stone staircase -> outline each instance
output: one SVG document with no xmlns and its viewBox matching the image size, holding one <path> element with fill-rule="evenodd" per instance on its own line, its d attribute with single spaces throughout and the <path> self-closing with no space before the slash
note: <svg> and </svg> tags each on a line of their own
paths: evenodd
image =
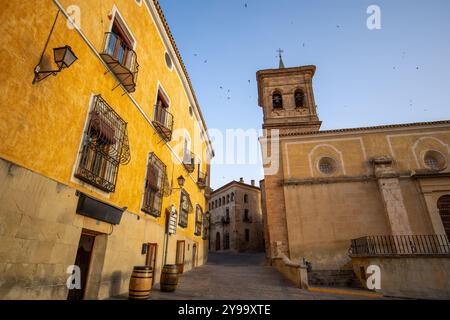
<svg viewBox="0 0 450 320">
<path fill-rule="evenodd" d="M 358 279 L 353 270 L 314 270 L 308 272 L 308 280 L 309 286 L 316 287 L 334 287 L 347 288 L 364 289 Z"/>
</svg>

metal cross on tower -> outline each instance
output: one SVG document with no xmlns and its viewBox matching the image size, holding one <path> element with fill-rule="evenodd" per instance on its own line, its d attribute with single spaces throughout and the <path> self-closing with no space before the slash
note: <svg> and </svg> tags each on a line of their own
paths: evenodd
<svg viewBox="0 0 450 320">
<path fill-rule="evenodd" d="M 281 68 L 285 68 L 282 58 L 282 53 L 285 51 L 283 50 L 281 48 L 277 50 L 279 59 L 279 66 L 280 70 Z"/>
</svg>

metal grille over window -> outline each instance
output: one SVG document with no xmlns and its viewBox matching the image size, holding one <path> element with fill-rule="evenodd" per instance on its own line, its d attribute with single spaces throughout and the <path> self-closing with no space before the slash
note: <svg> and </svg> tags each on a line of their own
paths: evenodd
<svg viewBox="0 0 450 320">
<path fill-rule="evenodd" d="M 81 152 L 81 158 L 75 176 L 79 179 L 84 181 L 106 192 L 114 192 L 115 188 L 119 165 L 122 164 L 128 164 L 130 160 L 130 151 L 127 133 L 127 124 L 106 102 L 100 95 L 94 97 L 93 106 L 89 114 L 89 120 L 86 132 L 85 131 Z"/>
<path fill-rule="evenodd" d="M 195 228 L 195 235 L 200 237 L 202 230 L 203 212 L 201 207 L 198 204 L 196 207 Z"/>
<path fill-rule="evenodd" d="M 153 153 L 150 153 L 147 166 L 147 172 L 145 182 L 144 198 L 143 202 L 142 211 L 151 215 L 158 217 L 161 215 L 162 201 L 165 192 L 169 189 L 168 184 L 165 164 Z"/>
<path fill-rule="evenodd" d="M 186 191 L 182 190 L 181 192 L 180 205 L 179 222 L 179 226 L 185 228 L 188 226 L 188 214 L 193 211 L 193 208 L 189 194 Z"/>
</svg>

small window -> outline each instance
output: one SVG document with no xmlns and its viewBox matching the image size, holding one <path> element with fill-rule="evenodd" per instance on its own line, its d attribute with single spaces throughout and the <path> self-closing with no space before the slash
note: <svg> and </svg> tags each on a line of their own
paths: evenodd
<svg viewBox="0 0 450 320">
<path fill-rule="evenodd" d="M 214 207 L 217 208 L 218 206 L 218 200 L 216 199 L 214 203 Z"/>
<path fill-rule="evenodd" d="M 244 203 L 248 203 L 248 196 L 246 193 L 244 196 Z"/>
<path fill-rule="evenodd" d="M 227 205 L 230 201 L 230 196 L 228 193 L 226 200 Z"/>
<path fill-rule="evenodd" d="M 219 207 L 222 205 L 221 200 L 221 198 L 219 198 L 219 203 L 218 201 Z"/>
<path fill-rule="evenodd" d="M 281 93 L 277 92 L 274 92 L 272 96 L 272 98 L 273 108 L 277 109 L 279 108 L 283 108 L 283 101 Z"/>
<path fill-rule="evenodd" d="M 201 236 L 202 226 L 203 216 L 203 212 L 200 206 L 198 204 L 196 207 L 195 227 L 195 229 L 194 234 L 197 236 Z"/>
<path fill-rule="evenodd" d="M 234 201 L 234 192 L 232 192 L 231 195 L 231 201 Z"/>
<path fill-rule="evenodd" d="M 335 172 L 337 167 L 336 162 L 335 160 L 329 157 L 324 157 L 319 160 L 318 168 L 319 166 L 319 171 L 324 174 L 329 175 Z"/>
<path fill-rule="evenodd" d="M 163 194 L 165 188 L 167 188 L 166 177 L 166 167 L 158 157 L 154 153 L 150 153 L 147 166 L 147 170 L 145 182 L 144 193 L 144 198 L 142 207 L 142 211 L 153 216 L 158 217 L 161 215 L 161 211 Z"/>
<path fill-rule="evenodd" d="M 222 204 L 225 205 L 225 198 L 223 195 L 222 200 Z"/>
<path fill-rule="evenodd" d="M 294 95 L 295 103 L 296 108 L 303 108 L 305 106 L 304 101 L 305 95 L 304 97 L 304 92 L 301 90 L 296 90 Z"/>
<path fill-rule="evenodd" d="M 439 152 L 432 150 L 428 151 L 427 151 L 424 157 L 424 163 L 427 168 L 431 170 L 437 171 L 441 171 L 445 169 L 447 164 L 446 165 L 446 160 L 444 156 Z"/>
<path fill-rule="evenodd" d="M 248 242 L 250 241 L 250 231 L 249 229 L 245 229 L 245 241 Z"/>
<path fill-rule="evenodd" d="M 167 67 L 171 70 L 172 70 L 173 64 L 172 65 L 172 60 L 169 53 L 167 51 L 165 54 L 165 60 Z"/>
</svg>

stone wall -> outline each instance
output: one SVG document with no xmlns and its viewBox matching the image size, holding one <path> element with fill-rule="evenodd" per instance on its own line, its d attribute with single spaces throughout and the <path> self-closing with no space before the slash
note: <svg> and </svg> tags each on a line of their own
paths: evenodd
<svg viewBox="0 0 450 320">
<path fill-rule="evenodd" d="M 6 161 L 0 159 L 0 201 L 2 205 L 0 209 L 0 299 L 66 299 L 68 292 L 66 281 L 69 276 L 66 272 L 67 268 L 75 263 L 77 249 L 82 230 L 87 230 L 97 233 L 94 244 L 85 295 L 85 299 L 103 299 L 127 292 L 133 266 L 145 264 L 146 255 L 141 253 L 142 243 L 158 243 L 156 267 L 154 274 L 155 284 L 159 282 L 164 256 L 164 229 L 150 218 L 143 218 L 127 211 L 123 215 L 120 224 L 115 226 L 76 214 L 77 201 L 76 190 Z M 175 263 L 176 240 L 185 240 L 185 272 L 193 267 L 193 245 L 197 243 L 197 266 L 206 263 L 207 248 L 206 241 L 198 243 L 180 233 L 169 237 L 167 263 Z"/>
<path fill-rule="evenodd" d="M 427 256 L 419 257 L 372 257 L 352 258 L 352 264 L 355 272 L 364 286 L 366 286 L 366 282 L 361 274 L 361 268 L 367 270 L 368 265 L 375 265 L 380 267 L 381 275 L 381 288 L 379 291 L 386 296 L 427 299 L 450 299 L 450 256 L 445 257 Z"/>
</svg>

